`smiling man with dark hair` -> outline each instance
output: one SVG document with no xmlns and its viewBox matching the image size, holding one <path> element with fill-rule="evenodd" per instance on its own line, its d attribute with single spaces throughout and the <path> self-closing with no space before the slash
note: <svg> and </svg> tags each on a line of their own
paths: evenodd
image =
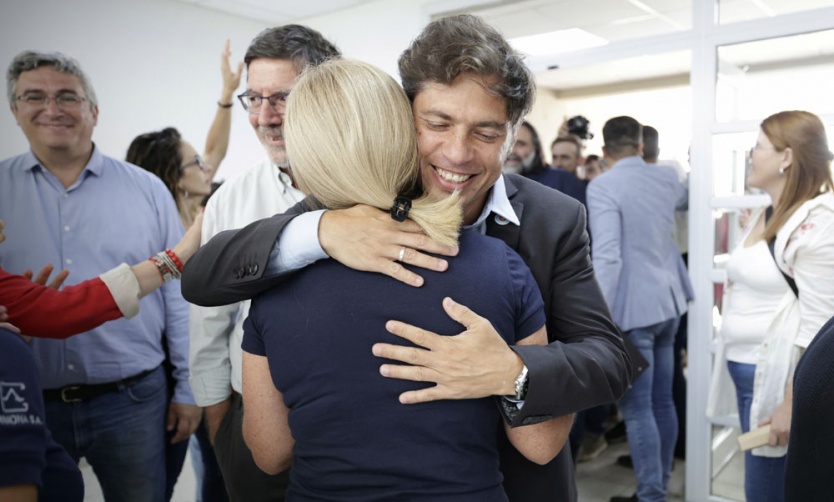
<svg viewBox="0 0 834 502">
<path fill-rule="evenodd" d="M 402 394 L 399 401 L 410 404 L 446 399 L 463 399 L 495 396 L 512 427 L 536 423 L 618 399 L 628 387 L 631 365 L 598 287 L 590 260 L 584 208 L 575 200 L 519 175 L 502 175 L 502 167 L 523 118 L 533 104 L 534 82 L 522 59 L 495 29 L 476 17 L 463 15 L 432 21 L 399 59 L 403 85 L 411 100 L 417 134 L 423 189 L 441 195 L 460 193 L 465 225 L 500 239 L 516 250 L 531 270 L 544 299 L 549 346 L 509 347 L 486 320 L 458 304 L 446 313 L 469 329 L 458 336 L 442 336 L 411 326 L 398 325 L 392 332 L 425 348 L 382 343 L 373 346 L 374 355 L 407 364 L 381 364 L 382 376 L 437 384 Z M 186 298 L 198 304 L 213 305 L 248 298 L 282 282 L 285 274 L 314 260 L 331 257 L 352 268 L 382 273 L 413 286 L 423 285 L 418 267 L 444 271 L 449 262 L 431 254 L 454 255 L 456 251 L 429 241 L 414 221 L 396 222 L 389 213 L 366 206 L 297 215 L 310 206 L 301 204 L 286 214 L 255 222 L 242 230 L 222 233 L 206 244 L 185 270 L 183 289 Z M 511 501 L 551 500 L 574 501 L 577 495 L 570 453 L 563 451 L 547 465 L 536 465 L 520 456 L 501 431 L 499 438 L 504 487 Z M 238 274 L 240 270 L 254 270 L 253 274 Z"/>
</svg>

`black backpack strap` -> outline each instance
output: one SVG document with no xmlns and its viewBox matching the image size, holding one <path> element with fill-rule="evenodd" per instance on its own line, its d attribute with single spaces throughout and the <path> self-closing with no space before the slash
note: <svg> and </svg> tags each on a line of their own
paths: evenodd
<svg viewBox="0 0 834 502">
<path fill-rule="evenodd" d="M 799 294 L 797 286 L 795 280 L 785 273 L 778 265 L 776 261 L 775 252 L 775 238 L 767 241 L 767 245 L 771 255 L 774 260 L 777 266 L 777 268 L 783 276 L 787 282 L 790 288 L 798 299 Z M 771 205 L 766 209 L 765 214 L 765 225 L 771 217 L 773 212 L 773 206 Z"/>
</svg>

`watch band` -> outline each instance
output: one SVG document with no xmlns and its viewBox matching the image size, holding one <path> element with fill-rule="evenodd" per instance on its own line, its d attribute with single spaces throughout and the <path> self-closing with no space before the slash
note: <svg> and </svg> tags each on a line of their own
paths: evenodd
<svg viewBox="0 0 834 502">
<path fill-rule="evenodd" d="M 521 372 L 515 380 L 514 384 L 515 388 L 515 399 L 520 400 L 524 400 L 526 396 L 528 388 L 528 369 L 526 365 L 523 365 Z"/>
</svg>

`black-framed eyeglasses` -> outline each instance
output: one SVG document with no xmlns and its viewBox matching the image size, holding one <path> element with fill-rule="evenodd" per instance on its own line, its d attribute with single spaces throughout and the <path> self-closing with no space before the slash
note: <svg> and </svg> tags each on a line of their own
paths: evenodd
<svg viewBox="0 0 834 502">
<path fill-rule="evenodd" d="M 199 154 L 196 154 L 191 161 L 182 164 L 179 168 L 181 172 L 187 168 L 193 165 L 197 165 L 201 170 L 206 171 L 208 170 L 208 167 L 203 160 Z"/>
<path fill-rule="evenodd" d="M 58 108 L 64 111 L 73 111 L 79 109 L 82 103 L 88 100 L 87 98 L 73 93 L 66 93 L 55 96 L 49 96 L 39 93 L 27 93 L 20 96 L 16 96 L 16 100 L 21 102 L 30 107 L 35 108 L 47 108 L 49 100 L 54 100 Z"/>
<path fill-rule="evenodd" d="M 281 113 L 286 105 L 286 102 L 289 92 L 279 92 L 268 96 L 261 96 L 244 93 L 237 96 L 245 110 L 247 110 L 250 114 L 255 115 L 259 114 L 264 100 L 268 102 L 272 110 L 276 113 Z M 280 106 L 280 110 L 276 107 Z"/>
</svg>

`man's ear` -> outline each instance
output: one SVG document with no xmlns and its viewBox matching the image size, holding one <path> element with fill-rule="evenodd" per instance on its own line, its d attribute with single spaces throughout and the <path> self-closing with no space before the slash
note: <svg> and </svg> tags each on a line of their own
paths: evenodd
<svg viewBox="0 0 834 502">
<path fill-rule="evenodd" d="M 93 119 L 93 126 L 97 125 L 97 120 L 99 112 L 99 108 L 96 104 L 91 110 Z"/>
</svg>

